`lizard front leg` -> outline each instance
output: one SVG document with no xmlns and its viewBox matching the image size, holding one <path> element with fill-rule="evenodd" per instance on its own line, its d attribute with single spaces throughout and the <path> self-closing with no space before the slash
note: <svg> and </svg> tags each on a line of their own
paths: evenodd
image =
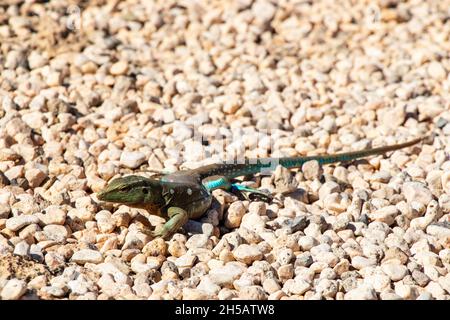
<svg viewBox="0 0 450 320">
<path fill-rule="evenodd" d="M 155 237 L 161 237 L 164 239 L 166 239 L 172 235 L 184 225 L 188 221 L 189 217 L 188 213 L 184 209 L 177 207 L 169 207 L 167 212 L 169 219 L 164 225 L 158 228 L 151 234 Z"/>
</svg>

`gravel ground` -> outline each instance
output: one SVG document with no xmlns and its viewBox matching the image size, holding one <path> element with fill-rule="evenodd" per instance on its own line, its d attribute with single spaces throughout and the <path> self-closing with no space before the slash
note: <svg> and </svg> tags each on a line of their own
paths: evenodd
<svg viewBox="0 0 450 320">
<path fill-rule="evenodd" d="M 280 1 L 258 0 L 220 1 L 82 1 L 8 1 L 0 6 L 0 299 L 424 299 L 450 299 L 450 39 L 449 1 L 391 0 L 367 1 Z M 269 146 L 273 156 L 333 153 L 402 142 L 424 135 L 431 135 L 424 143 L 388 154 L 354 162 L 320 167 L 314 161 L 291 173 L 280 167 L 270 176 L 251 178 L 247 184 L 270 190 L 276 196 L 271 203 L 242 201 L 225 191 L 214 191 L 216 202 L 202 219 L 190 222 L 168 241 L 150 238 L 145 231 L 163 222 L 142 210 L 98 202 L 95 194 L 113 177 L 149 169 L 170 171 L 195 167 L 229 156 L 265 156 Z M 224 152 L 212 152 L 224 140 L 228 141 Z"/>
</svg>

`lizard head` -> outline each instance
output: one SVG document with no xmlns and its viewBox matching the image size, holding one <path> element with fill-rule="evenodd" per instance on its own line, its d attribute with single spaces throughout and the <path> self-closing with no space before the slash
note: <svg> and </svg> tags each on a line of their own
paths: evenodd
<svg viewBox="0 0 450 320">
<path fill-rule="evenodd" d="M 131 206 L 136 205 L 152 204 L 157 202 L 160 188 L 156 180 L 134 175 L 117 178 L 111 181 L 105 189 L 97 193 L 97 198 L 102 201 L 118 203 L 129 205 Z"/>
</svg>

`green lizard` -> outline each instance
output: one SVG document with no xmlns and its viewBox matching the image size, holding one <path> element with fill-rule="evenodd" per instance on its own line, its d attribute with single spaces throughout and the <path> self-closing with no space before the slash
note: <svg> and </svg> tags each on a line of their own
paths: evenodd
<svg viewBox="0 0 450 320">
<path fill-rule="evenodd" d="M 162 216 L 168 221 L 160 228 L 151 234 L 156 237 L 168 238 L 186 223 L 189 218 L 196 219 L 202 216 L 210 206 L 212 201 L 211 191 L 218 188 L 229 190 L 235 190 L 263 196 L 268 196 L 262 191 L 233 183 L 229 180 L 240 176 L 253 175 L 266 169 L 272 169 L 275 163 L 287 168 L 298 168 L 308 161 L 315 160 L 322 164 L 326 164 L 345 161 L 350 161 L 372 155 L 383 154 L 387 152 L 411 146 L 423 140 L 423 137 L 405 143 L 351 152 L 326 155 L 299 157 L 248 159 L 242 164 L 215 164 L 203 166 L 192 170 L 185 170 L 163 175 L 158 179 L 133 175 L 117 178 L 111 181 L 104 190 L 98 193 L 98 199 L 102 201 L 125 204 L 129 206 L 148 210 L 150 214 Z"/>
</svg>

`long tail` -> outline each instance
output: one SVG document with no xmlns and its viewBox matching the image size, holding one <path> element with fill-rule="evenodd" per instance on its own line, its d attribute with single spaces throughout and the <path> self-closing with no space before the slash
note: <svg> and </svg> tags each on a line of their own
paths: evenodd
<svg viewBox="0 0 450 320">
<path fill-rule="evenodd" d="M 234 178 L 239 176 L 256 174 L 257 173 L 267 173 L 273 170 L 278 164 L 287 168 L 298 168 L 308 161 L 315 160 L 319 162 L 319 164 L 327 164 L 354 160 L 372 155 L 384 154 L 384 153 L 412 146 L 422 141 L 426 137 L 421 137 L 405 143 L 357 151 L 343 153 L 339 153 L 332 155 L 322 155 L 302 157 L 265 158 L 257 159 L 245 159 L 245 163 L 233 163 L 215 164 L 202 167 L 194 170 L 200 175 L 201 179 L 211 176 L 224 176 L 228 178 Z"/>
<path fill-rule="evenodd" d="M 376 148 L 350 152 L 343 153 L 339 153 L 332 155 L 325 155 L 311 156 L 298 158 L 292 157 L 280 158 L 280 165 L 289 168 L 300 167 L 304 163 L 308 161 L 315 160 L 319 162 L 319 164 L 326 164 L 338 162 L 349 161 L 373 155 L 383 154 L 387 152 L 409 147 L 418 143 L 424 139 L 424 136 L 404 143 Z"/>
</svg>

